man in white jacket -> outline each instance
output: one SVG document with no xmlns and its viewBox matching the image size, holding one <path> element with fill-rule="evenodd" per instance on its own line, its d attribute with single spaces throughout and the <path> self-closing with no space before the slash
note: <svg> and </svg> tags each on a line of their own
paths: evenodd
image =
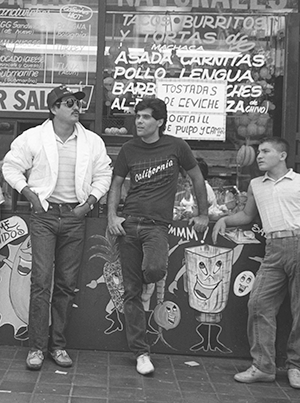
<svg viewBox="0 0 300 403">
<path fill-rule="evenodd" d="M 66 343 L 65 332 L 75 292 L 77 278 L 83 251 L 85 232 L 85 215 L 92 210 L 94 205 L 109 189 L 112 171 L 110 165 L 111 161 L 107 154 L 104 143 L 98 135 L 84 128 L 79 122 L 79 113 L 85 93 L 80 91 L 74 93 L 68 88 L 62 85 L 53 89 L 48 95 L 47 100 L 50 116 L 42 125 L 29 129 L 15 139 L 4 159 L 3 174 L 6 181 L 15 189 L 24 195 L 31 204 L 30 232 L 32 247 L 32 267 L 29 318 L 29 344 L 30 348 L 26 361 L 27 368 L 39 370 L 48 351 L 58 365 L 68 367 L 72 365 L 72 360 L 66 351 Z M 49 308 L 51 302 L 51 325 L 49 331 Z"/>
</svg>

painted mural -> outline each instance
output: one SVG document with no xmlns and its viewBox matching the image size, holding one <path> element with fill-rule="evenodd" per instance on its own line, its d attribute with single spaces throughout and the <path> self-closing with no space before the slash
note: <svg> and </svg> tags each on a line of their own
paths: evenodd
<svg viewBox="0 0 300 403">
<path fill-rule="evenodd" d="M 31 245 L 26 222 L 21 217 L 13 216 L 0 222 L 0 316 L 0 327 L 6 324 L 12 325 L 15 339 L 19 340 L 23 340 L 27 338 L 27 331 L 29 304 L 30 281 L 31 267 Z"/>
<path fill-rule="evenodd" d="M 154 352 L 159 352 L 238 356 L 247 355 L 246 328 L 247 310 L 246 305 L 251 288 L 264 251 L 264 235 L 257 224 L 245 229 L 228 229 L 223 236 L 219 236 L 218 245 L 213 245 L 211 241 L 212 224 L 205 239 L 184 221 L 174 221 L 169 228 L 169 270 L 165 278 L 156 284 L 145 285 L 142 296 L 148 324 L 148 336 Z M 78 288 L 68 331 L 69 347 L 120 350 L 127 350 L 124 326 L 123 301 L 123 284 L 117 239 L 108 233 L 105 220 L 88 219 L 85 253 L 78 281 Z M 11 325 L 15 342 L 28 340 L 27 334 L 31 263 L 31 249 L 29 232 L 26 222 L 20 217 L 13 216 L 1 222 L 0 269 L 0 339 L 2 329 Z"/>
</svg>

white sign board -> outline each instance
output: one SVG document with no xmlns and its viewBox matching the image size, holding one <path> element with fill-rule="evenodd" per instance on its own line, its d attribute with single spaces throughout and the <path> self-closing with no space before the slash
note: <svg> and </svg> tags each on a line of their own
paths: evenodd
<svg viewBox="0 0 300 403">
<path fill-rule="evenodd" d="M 194 79 L 157 79 L 157 97 L 164 100 L 167 104 L 168 118 L 165 133 L 188 140 L 212 140 L 225 141 L 226 135 L 226 97 L 227 81 L 210 81 Z"/>
<path fill-rule="evenodd" d="M 14 111 L 15 112 L 48 112 L 47 102 L 46 102 L 48 93 L 54 88 L 60 85 L 58 84 L 53 84 L 29 85 L 19 85 L 1 84 L 0 93 L 0 112 Z M 86 111 L 90 104 L 93 88 L 93 86 L 89 85 L 82 86 L 76 85 L 68 85 L 71 91 L 75 92 L 78 91 L 84 91 L 86 94 L 82 108 L 82 112 Z"/>
</svg>

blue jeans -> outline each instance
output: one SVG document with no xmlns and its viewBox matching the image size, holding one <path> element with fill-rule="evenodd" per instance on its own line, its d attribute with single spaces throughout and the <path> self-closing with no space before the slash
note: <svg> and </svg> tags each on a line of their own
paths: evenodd
<svg viewBox="0 0 300 403">
<path fill-rule="evenodd" d="M 287 292 L 289 292 L 292 317 L 292 328 L 289 336 L 287 348 L 287 368 L 300 368 L 300 236 L 266 240 L 266 253 L 260 268 L 257 274 L 248 304 L 249 315 L 248 322 L 248 336 L 254 365 L 263 372 L 271 374 L 275 374 L 276 368 L 275 362 L 276 316 Z"/>
<path fill-rule="evenodd" d="M 163 278 L 166 274 L 168 261 L 168 224 L 156 223 L 154 221 L 142 218 L 129 216 L 123 224 L 127 235 L 120 237 L 120 255 L 124 286 L 124 306 L 125 324 L 128 346 L 136 357 L 144 353 L 150 352 L 150 348 L 146 336 L 146 318 L 141 298 L 143 288 L 143 284 L 155 283 Z"/>
<path fill-rule="evenodd" d="M 31 286 L 29 316 L 29 345 L 31 349 L 37 349 L 47 352 L 47 350 L 64 349 L 66 345 L 65 332 L 68 320 L 70 316 L 83 250 L 85 233 L 85 219 L 78 219 L 72 211 L 72 206 L 67 204 L 59 205 L 51 204 L 47 212 L 31 214 L 30 229 L 32 248 L 32 263 Z M 51 305 L 51 326 L 49 332 L 49 325 L 50 303 Z M 49 335 L 50 339 L 48 344 Z"/>
</svg>

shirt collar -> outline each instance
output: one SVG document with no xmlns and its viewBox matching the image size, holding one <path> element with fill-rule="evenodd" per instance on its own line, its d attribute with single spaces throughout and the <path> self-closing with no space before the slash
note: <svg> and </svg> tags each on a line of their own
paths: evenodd
<svg viewBox="0 0 300 403">
<path fill-rule="evenodd" d="M 278 182 L 284 179 L 285 178 L 293 180 L 294 179 L 296 174 L 295 173 L 292 168 L 290 168 L 287 173 L 283 176 L 276 180 L 275 180 L 269 176 L 267 172 L 265 174 L 263 177 L 262 181 L 265 182 L 266 180 L 270 180 L 274 182 Z"/>
<path fill-rule="evenodd" d="M 61 140 L 59 136 L 55 133 L 56 139 L 58 141 L 62 143 L 65 143 L 75 138 L 75 140 L 78 136 L 78 131 L 76 126 L 75 125 L 74 130 L 70 137 L 64 142 Z"/>
</svg>

